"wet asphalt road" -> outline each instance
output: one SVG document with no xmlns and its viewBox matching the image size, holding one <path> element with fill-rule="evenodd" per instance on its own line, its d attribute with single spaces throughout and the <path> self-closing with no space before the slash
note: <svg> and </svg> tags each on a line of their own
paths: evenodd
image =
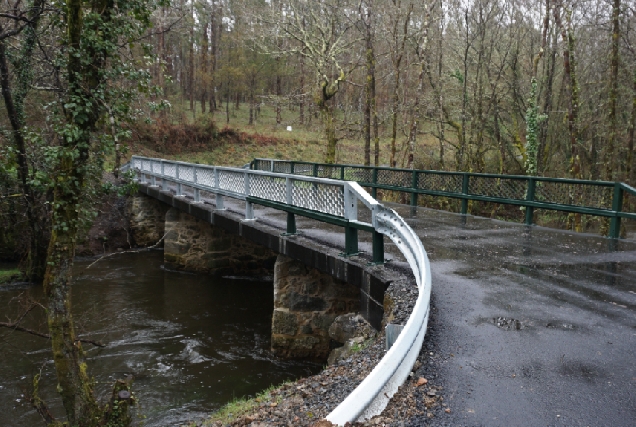
<svg viewBox="0 0 636 427">
<path fill-rule="evenodd" d="M 436 309 L 435 319 L 431 324 L 435 331 L 432 345 L 436 351 L 430 362 L 437 367 L 436 381 L 444 387 L 444 400 L 452 412 L 443 416 L 443 423 L 455 426 L 636 426 L 636 241 L 620 241 L 614 246 L 608 239 L 537 227 L 531 227 L 480 218 L 461 216 L 419 208 L 417 217 L 410 217 L 409 208 L 397 208 L 421 237 L 431 260 L 433 279 L 433 299 Z M 420 425 L 415 419 L 411 425 Z"/>
<path fill-rule="evenodd" d="M 427 345 L 436 350 L 429 361 L 436 369 L 435 382 L 443 387 L 444 401 L 452 411 L 437 420 L 411 419 L 405 424 L 415 426 L 427 424 L 457 426 L 636 426 L 636 240 L 614 241 L 597 236 L 516 224 L 419 208 L 415 214 L 409 206 L 391 205 L 415 229 L 424 244 L 431 261 L 435 314 L 430 326 L 434 329 Z M 298 229 L 306 236 L 334 246 L 344 246 L 343 229 L 298 217 Z M 285 213 L 258 207 L 256 214 L 259 220 L 284 229 Z M 398 265 L 406 265 L 387 238 L 386 258 Z M 370 236 L 360 233 L 360 250 L 370 252 Z"/>
</svg>

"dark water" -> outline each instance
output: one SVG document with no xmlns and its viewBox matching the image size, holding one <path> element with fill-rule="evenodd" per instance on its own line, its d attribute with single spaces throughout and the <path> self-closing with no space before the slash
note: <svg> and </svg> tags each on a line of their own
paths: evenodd
<svg viewBox="0 0 636 427">
<path fill-rule="evenodd" d="M 101 398 L 107 397 L 112 381 L 131 373 L 135 376 L 134 391 L 140 402 L 136 416 L 136 424 L 150 427 L 176 425 L 198 419 L 235 398 L 254 394 L 271 385 L 317 372 L 321 367 L 318 363 L 280 360 L 269 353 L 273 289 L 272 282 L 222 279 L 215 279 L 208 276 L 169 272 L 161 269 L 163 253 L 158 251 L 133 254 L 121 254 L 105 259 L 88 269 L 89 261 L 76 262 L 77 283 L 73 287 L 73 310 L 80 336 L 108 343 L 106 348 L 97 348 L 85 343 L 91 372 L 97 381 L 96 392 Z M 32 375 L 43 370 L 42 397 L 51 403 L 55 414 L 61 415 L 55 391 L 55 378 L 50 357 L 49 343 L 46 339 L 0 329 L 0 426 L 30 427 L 44 424 L 22 395 L 28 390 Z M 24 298 L 41 298 L 40 287 L 0 287 L 0 321 L 12 320 L 25 304 Z M 35 312 L 24 321 L 24 326 L 45 330 L 42 313 Z"/>
</svg>

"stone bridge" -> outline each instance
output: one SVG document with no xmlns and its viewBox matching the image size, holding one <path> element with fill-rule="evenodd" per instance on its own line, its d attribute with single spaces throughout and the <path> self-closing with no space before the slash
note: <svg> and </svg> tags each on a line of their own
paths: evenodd
<svg viewBox="0 0 636 427">
<path fill-rule="evenodd" d="M 450 425 L 597 425 L 630 426 L 636 424 L 636 366 L 632 363 L 636 344 L 636 240 L 615 239 L 435 211 L 415 206 L 392 205 L 427 246 L 435 288 L 432 296 L 433 312 L 429 327 L 432 331 L 419 358 L 424 362 L 415 375 L 425 375 L 443 386 L 444 402 L 450 410 L 443 422 Z M 290 214 L 268 207 L 250 206 L 250 201 L 228 201 L 193 191 L 163 190 L 149 183 L 140 185 L 135 204 L 138 243 L 153 244 L 165 235 L 166 263 L 177 269 L 192 269 L 227 275 L 264 274 L 274 265 L 276 287 L 272 334 L 274 350 L 286 355 L 327 354 L 330 345 L 324 329 L 339 312 L 360 311 L 376 329 L 391 321 L 391 301 L 385 300 L 384 291 L 394 281 L 413 281 L 408 262 L 395 244 L 387 242 L 382 258 L 389 264 L 377 265 L 377 240 L 371 233 L 361 232 L 352 254 L 349 236 L 338 224 L 322 223 L 313 219 L 294 219 L 290 228 Z M 600 212 L 613 218 L 615 232 L 620 226 L 619 218 L 634 218 L 634 213 L 623 213 L 619 202 L 614 210 Z M 423 425 L 427 420 L 410 420 L 410 425 Z M 249 211 L 256 220 L 244 218 Z M 614 195 L 621 194 L 614 185 Z"/>
<path fill-rule="evenodd" d="M 272 325 L 272 350 L 278 354 L 290 357 L 312 357 L 325 359 L 331 349 L 328 329 L 337 315 L 358 312 L 377 330 L 381 329 L 384 312 L 384 293 L 390 283 L 396 280 L 406 280 L 403 273 L 372 265 L 363 257 L 342 257 L 341 233 L 324 230 L 323 238 L 313 239 L 306 234 L 320 233 L 322 223 L 310 220 L 301 221 L 303 233 L 292 235 L 285 234 L 286 219 L 280 212 L 270 208 L 256 208 L 257 220 L 244 220 L 245 202 L 226 200 L 222 210 L 217 210 L 214 196 L 195 203 L 191 196 L 177 196 L 171 191 L 164 191 L 146 184 L 140 184 L 137 195 L 133 196 L 131 226 L 135 242 L 142 247 L 152 245 L 164 238 L 164 263 L 168 269 L 202 272 L 214 275 L 231 276 L 274 276 L 274 309 Z"/>
</svg>

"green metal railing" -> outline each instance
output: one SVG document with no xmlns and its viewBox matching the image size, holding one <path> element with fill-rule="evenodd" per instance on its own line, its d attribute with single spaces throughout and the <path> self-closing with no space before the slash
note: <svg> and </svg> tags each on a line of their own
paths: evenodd
<svg viewBox="0 0 636 427">
<path fill-rule="evenodd" d="M 477 173 L 403 169 L 343 164 L 329 164 L 256 158 L 250 164 L 250 169 L 359 182 L 362 186 L 371 188 L 372 196 L 376 198 L 378 189 L 405 192 L 410 194 L 410 205 L 417 206 L 419 194 L 454 198 L 461 200 L 460 213 L 467 214 L 469 200 L 498 203 L 525 207 L 525 224 L 533 225 L 534 209 L 544 209 L 572 213 L 576 213 L 610 218 L 608 237 L 619 238 L 621 218 L 636 220 L 636 213 L 623 211 L 623 201 L 626 193 L 636 197 L 636 189 L 622 182 L 595 181 L 512 175 L 481 174 Z"/>
</svg>

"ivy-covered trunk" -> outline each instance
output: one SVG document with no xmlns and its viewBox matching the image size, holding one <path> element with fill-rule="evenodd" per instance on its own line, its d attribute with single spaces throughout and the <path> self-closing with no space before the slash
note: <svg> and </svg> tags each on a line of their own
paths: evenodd
<svg viewBox="0 0 636 427">
<path fill-rule="evenodd" d="M 53 212 L 53 227 L 48 252 L 48 263 L 44 283 L 44 289 L 48 299 L 47 317 L 52 346 L 55 369 L 57 374 L 58 388 L 69 424 L 89 427 L 98 425 L 96 421 L 101 419 L 98 406 L 93 393 L 93 383 L 88 375 L 82 347 L 75 334 L 71 309 L 71 293 L 72 271 L 79 220 L 79 196 L 84 185 L 84 177 L 83 168 L 77 167 L 70 150 L 62 154 L 54 191 Z"/>
</svg>

